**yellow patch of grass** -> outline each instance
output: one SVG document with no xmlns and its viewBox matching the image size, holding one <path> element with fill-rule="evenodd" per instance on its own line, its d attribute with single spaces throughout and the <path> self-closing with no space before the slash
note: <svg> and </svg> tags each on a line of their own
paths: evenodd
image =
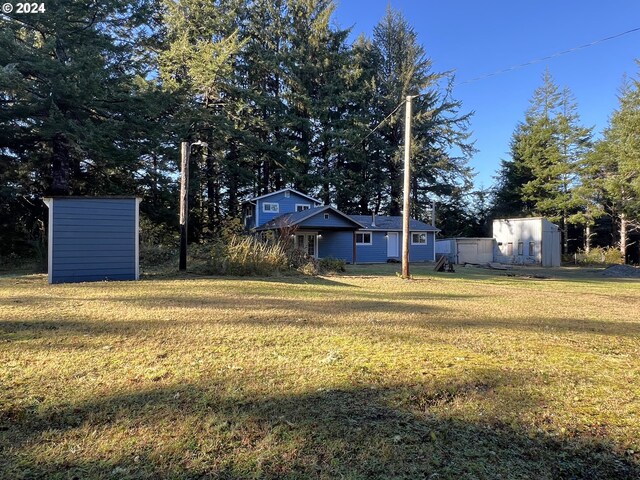
<svg viewBox="0 0 640 480">
<path fill-rule="evenodd" d="M 175 277 L 129 282 L 47 285 L 44 276 L 0 277 L 0 478 L 122 478 L 420 478 L 438 473 L 440 478 L 633 478 L 640 473 L 640 350 L 640 282 L 603 279 L 594 272 L 527 270 L 509 274 L 466 269 L 456 274 L 432 274 L 427 267 L 414 267 L 414 281 L 404 281 L 394 277 L 394 266 L 354 266 L 344 276 L 253 279 Z M 531 271 L 553 277 L 546 279 L 526 278 Z"/>
</svg>

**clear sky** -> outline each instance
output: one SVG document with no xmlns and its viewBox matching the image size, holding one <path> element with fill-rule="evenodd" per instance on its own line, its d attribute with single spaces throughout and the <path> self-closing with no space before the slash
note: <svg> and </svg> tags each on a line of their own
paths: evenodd
<svg viewBox="0 0 640 480">
<path fill-rule="evenodd" d="M 447 1 L 415 0 L 338 0 L 333 23 L 343 28 L 352 27 L 352 40 L 362 33 L 371 36 L 373 28 L 383 16 L 388 5 L 401 12 L 414 28 L 422 45 L 433 62 L 435 71 L 454 70 L 458 83 L 640 27 L 640 1 L 596 0 L 515 0 L 505 1 L 451 0 Z M 478 152 L 470 162 L 476 173 L 476 186 L 490 187 L 501 159 L 508 158 L 509 141 L 518 122 L 522 120 L 534 90 L 541 85 L 543 71 L 548 68 L 557 84 L 570 89 L 576 98 L 583 125 L 594 126 L 598 135 L 606 125 L 609 116 L 617 104 L 617 95 L 624 73 L 635 77 L 639 70 L 634 60 L 640 57 L 640 31 L 515 71 L 455 87 L 454 96 L 463 102 L 464 111 L 475 111 L 470 125 Z"/>
</svg>

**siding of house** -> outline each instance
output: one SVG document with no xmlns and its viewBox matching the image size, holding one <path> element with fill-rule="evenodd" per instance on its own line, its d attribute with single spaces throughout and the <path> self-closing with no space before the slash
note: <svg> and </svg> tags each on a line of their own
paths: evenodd
<svg viewBox="0 0 640 480">
<path fill-rule="evenodd" d="M 54 283 L 108 280 L 135 280 L 138 276 L 138 198 L 54 198 L 47 201 L 50 210 L 49 243 L 49 282 Z"/>
<path fill-rule="evenodd" d="M 431 262 L 435 260 L 435 232 L 427 232 L 427 245 L 410 245 L 409 249 L 410 259 L 411 262 Z"/>
<path fill-rule="evenodd" d="M 346 262 L 353 263 L 353 231 L 322 231 L 322 237 L 318 239 L 318 254 L 320 258 L 332 257 L 345 260 Z"/>
<path fill-rule="evenodd" d="M 354 224 L 346 218 L 331 211 L 327 210 L 328 211 L 321 212 L 299 223 L 297 227 L 301 228 L 354 228 Z M 325 220 L 325 213 L 329 218 Z"/>
<path fill-rule="evenodd" d="M 384 263 L 390 258 L 395 258 L 399 260 L 400 256 L 392 257 L 387 257 L 387 243 L 386 232 L 382 231 L 372 231 L 372 245 L 357 245 L 356 263 Z M 434 232 L 427 232 L 427 244 L 423 245 L 409 245 L 409 251 L 410 261 L 415 262 L 434 261 L 435 236 Z M 401 255 L 402 247 L 402 235 L 400 232 L 398 253 Z"/>
<path fill-rule="evenodd" d="M 292 191 L 289 192 L 290 194 L 289 198 L 285 197 L 287 192 L 283 191 L 257 200 L 257 215 L 254 213 L 253 218 L 253 222 L 255 222 L 257 217 L 257 226 L 260 226 L 270 221 L 279 216 L 288 213 L 296 212 L 296 204 L 309 204 L 312 209 L 316 206 L 312 200 L 301 196 Z M 263 212 L 263 206 L 266 203 L 279 203 L 279 212 Z"/>
</svg>

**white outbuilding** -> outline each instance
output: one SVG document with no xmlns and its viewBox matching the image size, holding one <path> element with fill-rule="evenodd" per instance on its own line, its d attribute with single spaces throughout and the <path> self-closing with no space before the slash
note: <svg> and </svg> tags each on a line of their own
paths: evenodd
<svg viewBox="0 0 640 480">
<path fill-rule="evenodd" d="M 529 218 L 505 219 L 497 219 L 493 221 L 493 237 L 496 241 L 495 262 L 518 264 L 538 264 L 544 267 L 559 267 L 561 260 L 561 236 L 559 227 L 543 217 L 533 217 Z"/>
</svg>

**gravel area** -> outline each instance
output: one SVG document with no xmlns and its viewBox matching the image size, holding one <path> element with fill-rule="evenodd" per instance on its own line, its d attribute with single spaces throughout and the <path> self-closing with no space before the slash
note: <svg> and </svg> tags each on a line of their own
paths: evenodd
<svg viewBox="0 0 640 480">
<path fill-rule="evenodd" d="M 627 265 L 615 265 L 607 268 L 602 272 L 603 276 L 618 278 L 640 278 L 640 268 Z"/>
</svg>

